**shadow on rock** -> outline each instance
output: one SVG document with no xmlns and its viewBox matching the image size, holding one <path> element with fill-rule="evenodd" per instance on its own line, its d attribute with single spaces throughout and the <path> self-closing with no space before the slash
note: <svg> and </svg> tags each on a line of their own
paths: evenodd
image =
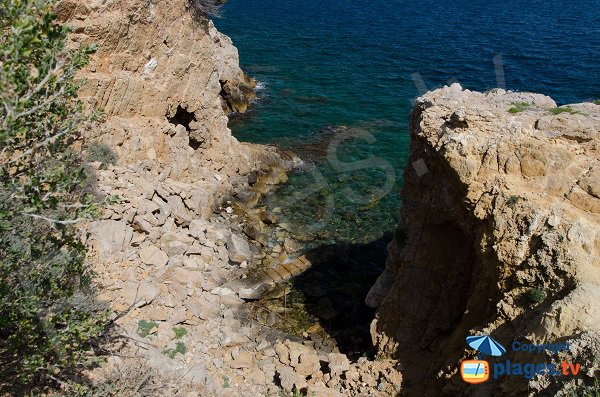
<svg viewBox="0 0 600 397">
<path fill-rule="evenodd" d="M 293 281 L 294 288 L 302 297 L 306 311 L 318 320 L 320 327 L 334 339 L 340 351 L 354 360 L 362 356 L 370 356 L 374 353 L 369 328 L 375 312 L 365 304 L 364 300 L 370 288 L 383 270 L 387 254 L 386 245 L 391 239 L 391 235 L 387 235 L 368 244 L 336 244 L 319 247 L 305 254 L 314 266 Z M 320 334 L 316 332 L 310 335 L 316 347 L 325 342 Z"/>
</svg>

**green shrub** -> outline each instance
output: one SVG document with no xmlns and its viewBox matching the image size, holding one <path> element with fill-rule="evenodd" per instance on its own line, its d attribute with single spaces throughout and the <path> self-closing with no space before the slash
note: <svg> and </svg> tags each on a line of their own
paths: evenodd
<svg viewBox="0 0 600 397">
<path fill-rule="evenodd" d="M 575 110 L 570 107 L 566 106 L 562 107 L 559 107 L 550 109 L 549 112 L 550 113 L 553 115 L 558 115 L 562 113 L 579 114 L 581 114 L 581 112 Z"/>
<path fill-rule="evenodd" d="M 514 103 L 513 103 L 511 108 L 507 109 L 509 113 L 519 113 L 524 111 L 530 108 L 531 104 L 532 103 L 526 102 L 516 102 Z"/>
<path fill-rule="evenodd" d="M 593 103 L 597 105 L 600 105 L 600 100 L 594 100 Z"/>
<path fill-rule="evenodd" d="M 139 320 L 138 325 L 138 329 L 137 333 L 141 336 L 144 337 L 148 336 L 154 328 L 158 328 L 158 324 L 157 323 L 153 321 Z"/>
<path fill-rule="evenodd" d="M 180 339 L 187 335 L 187 331 L 186 328 L 182 327 L 173 327 L 173 330 L 175 334 L 175 339 Z"/>
<path fill-rule="evenodd" d="M 526 296 L 529 301 L 533 303 L 538 303 L 542 301 L 546 297 L 546 293 L 541 289 L 537 288 L 532 288 L 527 291 Z"/>
<path fill-rule="evenodd" d="M 96 142 L 92 142 L 86 149 L 87 153 L 87 160 L 91 162 L 99 162 L 105 164 L 116 164 L 118 158 L 112 149 L 108 145 L 101 143 Z"/>
<path fill-rule="evenodd" d="M 173 359 L 178 353 L 184 355 L 187 351 L 187 349 L 184 343 L 180 341 L 176 343 L 176 347 L 163 350 L 163 354 L 167 355 L 169 358 Z"/>
<path fill-rule="evenodd" d="M 514 208 L 519 201 L 525 200 L 524 198 L 518 195 L 511 195 L 507 200 L 506 204 L 512 208 Z"/>
<path fill-rule="evenodd" d="M 52 9 L 53 1 L 31 0 L 0 0 L 0 136 L 0 363 L 0 394 L 37 394 L 47 386 L 64 385 L 76 377 L 78 371 L 94 361 L 89 352 L 91 341 L 103 331 L 106 323 L 103 309 L 94 302 L 90 270 L 84 265 L 85 249 L 73 225 L 94 215 L 96 207 L 91 196 L 81 191 L 86 177 L 81 157 L 69 148 L 77 136 L 78 125 L 86 120 L 76 99 L 77 86 L 72 77 L 87 61 L 92 47 L 70 52 L 64 48 L 66 28 L 56 24 Z"/>
</svg>

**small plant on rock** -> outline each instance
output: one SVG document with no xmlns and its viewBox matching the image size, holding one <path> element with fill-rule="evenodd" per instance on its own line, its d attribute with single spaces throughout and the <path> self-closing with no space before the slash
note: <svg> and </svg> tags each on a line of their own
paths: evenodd
<svg viewBox="0 0 600 397">
<path fill-rule="evenodd" d="M 578 111 L 571 108 L 572 107 L 565 106 L 563 107 L 559 107 L 550 109 L 549 112 L 550 113 L 553 115 L 558 115 L 562 113 L 576 114 L 580 114 L 582 113 Z"/>
<path fill-rule="evenodd" d="M 510 207 L 513 208 L 520 202 L 518 201 L 524 200 L 524 198 L 520 196 L 516 195 L 511 195 L 507 200 L 506 204 Z"/>
<path fill-rule="evenodd" d="M 529 109 L 531 105 L 531 103 L 527 102 L 517 102 L 513 103 L 511 108 L 508 109 L 508 112 L 513 114 L 518 113 L 525 111 Z"/>
<path fill-rule="evenodd" d="M 593 103 L 597 105 L 600 105 L 600 99 L 598 100 L 594 100 Z"/>
<path fill-rule="evenodd" d="M 175 339 L 180 339 L 187 335 L 187 330 L 183 327 L 173 327 L 172 330 L 174 331 L 175 335 Z"/>
<path fill-rule="evenodd" d="M 546 296 L 546 294 L 542 289 L 538 288 L 532 288 L 527 291 L 526 296 L 529 301 L 533 303 L 538 303 L 542 301 Z"/>
<path fill-rule="evenodd" d="M 183 355 L 187 352 L 187 348 L 184 343 L 180 341 L 181 342 L 177 342 L 175 348 L 171 348 L 163 350 L 163 354 L 167 355 L 169 358 L 173 359 L 178 353 Z"/>
<path fill-rule="evenodd" d="M 140 336 L 145 337 L 151 334 L 154 328 L 158 328 L 158 324 L 156 322 L 152 321 L 140 320 L 138 323 L 138 331 L 137 331 Z"/>
<path fill-rule="evenodd" d="M 113 165 L 117 163 L 118 158 L 112 149 L 107 145 L 102 143 L 96 142 L 92 142 L 87 148 L 87 157 L 88 161 L 93 162 L 99 162 L 105 164 L 109 164 Z"/>
<path fill-rule="evenodd" d="M 292 392 L 292 397 L 306 397 L 306 395 L 302 393 L 299 389 L 295 388 L 294 388 Z"/>
</svg>

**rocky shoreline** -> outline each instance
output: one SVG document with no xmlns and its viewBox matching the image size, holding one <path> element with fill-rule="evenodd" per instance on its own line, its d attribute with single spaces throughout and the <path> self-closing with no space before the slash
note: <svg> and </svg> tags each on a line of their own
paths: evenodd
<svg viewBox="0 0 600 397">
<path fill-rule="evenodd" d="M 236 196 L 226 196 L 210 217 L 204 221 L 177 204 L 176 196 L 185 201 L 194 185 L 177 184 L 167 178 L 161 184 L 143 184 L 143 172 L 118 166 L 106 167 L 94 162 L 101 192 L 120 196 L 123 201 L 108 208 L 104 219 L 89 224 L 90 261 L 96 264 L 97 282 L 101 294 L 98 299 L 107 303 L 119 315 L 116 321 L 119 336 L 124 342 L 108 360 L 108 364 L 91 375 L 99 382 L 109 382 L 111 374 L 139 365 L 159 373 L 165 391 L 177 395 L 182 387 L 189 396 L 195 390 L 203 390 L 198 395 L 247 395 L 277 394 L 282 391 L 302 390 L 319 395 L 335 395 L 341 391 L 363 393 L 380 386 L 373 395 L 388 395 L 400 381 L 391 361 L 372 362 L 365 358 L 353 364 L 335 346 L 335 342 L 323 342 L 317 350 L 311 338 L 296 337 L 260 322 L 253 305 L 244 301 L 230 286 L 232 278 L 240 280 L 254 268 L 273 269 L 268 265 L 296 253 L 300 246 L 292 242 L 272 218 L 266 219 L 258 198 L 283 179 L 285 168 L 279 167 L 261 177 L 249 176 L 250 183 L 235 187 Z M 250 226 L 260 229 L 264 244 L 249 238 L 244 231 Z M 254 198 L 249 205 L 236 200 L 237 196 Z M 262 221 L 252 222 L 261 212 L 269 224 L 268 228 Z M 165 222 L 155 227 L 160 218 Z M 281 246 L 272 241 L 284 241 Z"/>
<path fill-rule="evenodd" d="M 99 50 L 77 77 L 85 82 L 79 94 L 88 107 L 103 110 L 103 117 L 84 133 L 84 149 L 92 144 L 107 145 L 116 152 L 118 163 L 90 162 L 90 167 L 96 179 L 96 197 L 112 199 L 100 218 L 82 228 L 89 251 L 87 261 L 94 271 L 99 301 L 105 303 L 114 313 L 113 341 L 106 346 L 108 361 L 88 375 L 100 387 L 127 390 L 137 384 L 142 395 L 228 396 L 273 395 L 295 391 L 319 396 L 368 394 L 384 396 L 395 392 L 401 381 L 392 361 L 349 360 L 335 345 L 335 341 L 322 334 L 318 343 L 303 330 L 280 331 L 275 326 L 289 315 L 287 307 L 273 307 L 256 299 L 269 291 L 269 297 L 286 298 L 290 288 L 284 282 L 309 265 L 302 257 L 302 247 L 285 228 L 277 224 L 277 213 L 268 212 L 260 199 L 278 184 L 287 180 L 286 172 L 299 163 L 297 158 L 274 148 L 237 142 L 227 127 L 227 113 L 245 111 L 253 96 L 254 82 L 239 69 L 237 51 L 228 38 L 216 31 L 212 23 L 189 11 L 186 1 L 153 4 L 142 0 L 125 3 L 114 1 L 103 2 L 61 1 L 56 12 L 72 26 L 70 47 L 95 43 Z M 262 283 L 255 282 L 262 275 Z"/>
<path fill-rule="evenodd" d="M 112 198 L 100 217 L 81 229 L 101 301 L 114 312 L 113 339 L 106 348 L 107 362 L 88 374 L 97 385 L 152 396 L 252 396 L 302 393 L 309 396 L 388 396 L 403 393 L 418 395 L 468 395 L 472 392 L 457 380 L 457 364 L 473 353 L 464 349 L 464 335 L 481 331 L 507 341 L 516 335 L 535 342 L 572 337 L 577 356 L 592 373 L 598 366 L 598 278 L 598 105 L 582 104 L 558 110 L 550 97 L 501 91 L 477 94 L 453 85 L 420 97 L 412 116 L 410 166 L 405 170 L 401 225 L 388 249 L 386 268 L 367 296 L 368 305 L 378 310 L 371 326 L 373 352 L 366 353 L 364 337 L 348 332 L 357 318 L 373 319 L 351 304 L 371 283 L 364 273 L 355 272 L 354 278 L 336 279 L 322 269 L 339 260 L 344 265 L 333 270 L 353 274 L 352 255 L 356 250 L 381 250 L 381 240 L 368 246 L 336 246 L 306 249 L 304 239 L 280 221 L 281 213 L 267 208 L 263 200 L 301 160 L 271 147 L 237 142 L 228 128 L 228 112 L 244 112 L 253 98 L 254 81 L 241 71 L 236 48 L 209 20 L 190 11 L 186 0 L 169 2 L 63 0 L 56 9 L 61 18 L 72 26 L 69 46 L 96 44 L 99 50 L 77 77 L 85 83 L 78 94 L 89 109 L 102 110 L 102 118 L 84 133 L 83 151 L 93 144 L 107 145 L 116 152 L 118 162 L 90 162 L 98 198 Z M 479 390 L 509 395 L 528 389 L 557 391 L 558 385 L 546 379 L 533 382 L 508 381 Z M 545 293 L 541 302 L 527 303 L 524 297 L 532 287 Z M 304 302 L 288 281 L 294 276 L 312 302 Z"/>
</svg>

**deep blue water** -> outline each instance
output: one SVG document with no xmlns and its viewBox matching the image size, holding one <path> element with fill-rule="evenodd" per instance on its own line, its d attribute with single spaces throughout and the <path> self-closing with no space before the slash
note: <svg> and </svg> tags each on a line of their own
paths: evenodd
<svg viewBox="0 0 600 397">
<path fill-rule="evenodd" d="M 501 55 L 506 89 L 540 92 L 551 96 L 560 104 L 600 98 L 600 0 L 498 1 L 425 0 L 419 2 L 394 0 L 361 2 L 353 0 L 232 0 L 224 7 L 224 17 L 215 21 L 220 30 L 231 37 L 239 50 L 242 68 L 264 85 L 259 100 L 247 116 L 232 119 L 230 126 L 240 140 L 273 144 L 294 149 L 317 167 L 295 175 L 270 201 L 271 208 L 279 207 L 291 224 L 319 238 L 353 241 L 359 238 L 376 238 L 393 228 L 398 212 L 398 193 L 408 151 L 408 116 L 412 101 L 424 87 L 430 89 L 455 79 L 468 89 L 487 90 L 498 86 L 494 56 Z M 355 137 L 338 146 L 337 158 L 346 164 L 333 163 L 324 153 L 333 134 L 326 126 L 347 126 L 354 133 L 370 134 L 371 142 Z M 383 198 L 381 188 L 389 176 L 395 177 L 393 186 Z M 392 176 L 386 164 L 391 164 L 395 172 Z"/>
</svg>

